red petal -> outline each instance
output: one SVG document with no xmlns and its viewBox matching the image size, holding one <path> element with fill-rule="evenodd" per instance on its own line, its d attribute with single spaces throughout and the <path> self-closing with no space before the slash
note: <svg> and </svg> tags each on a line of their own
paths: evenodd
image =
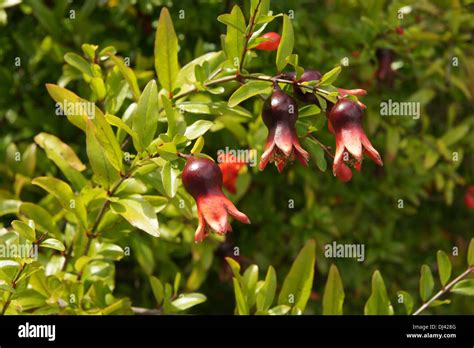
<svg viewBox="0 0 474 348">
<path fill-rule="evenodd" d="M 272 158 L 275 150 L 275 143 L 274 139 L 275 135 L 275 131 L 274 129 L 270 129 L 269 133 L 265 147 L 265 150 L 261 158 L 259 165 L 259 170 L 261 171 L 265 168 L 268 163 Z"/>
<path fill-rule="evenodd" d="M 340 133 L 345 147 L 359 162 L 362 158 L 362 146 L 360 136 L 363 131 L 359 126 L 352 126 L 342 129 Z"/>
<path fill-rule="evenodd" d="M 215 231 L 219 233 L 224 233 L 228 231 L 230 226 L 228 220 L 228 215 L 227 211 L 225 207 L 225 200 L 227 200 L 223 193 L 218 194 L 212 193 L 207 195 L 199 197 L 197 201 L 198 209 L 201 213 L 206 223 Z"/>
<path fill-rule="evenodd" d="M 243 213 L 238 210 L 233 203 L 229 199 L 225 198 L 225 206 L 229 214 L 237 220 L 241 222 L 246 224 L 250 224 L 250 219 Z"/>
<path fill-rule="evenodd" d="M 367 91 L 363 89 L 349 89 L 337 88 L 339 93 L 344 97 L 344 96 L 349 95 L 359 96 L 363 96 L 367 94 Z"/>
<path fill-rule="evenodd" d="M 383 163 L 381 157 L 376 149 L 374 148 L 369 140 L 365 134 L 366 133 L 362 133 L 360 138 L 364 148 L 364 152 L 378 165 L 383 167 Z"/>
<path fill-rule="evenodd" d="M 206 236 L 205 229 L 206 231 L 206 223 L 201 213 L 198 208 L 198 218 L 199 222 L 197 230 L 196 229 L 194 240 L 195 238 L 195 242 L 202 242 L 203 240 Z"/>
<path fill-rule="evenodd" d="M 309 161 L 309 153 L 300 146 L 299 140 L 295 131 L 293 133 L 293 145 L 295 149 L 294 153 L 295 153 L 296 158 L 299 160 L 302 165 L 307 166 L 307 162 Z"/>
<path fill-rule="evenodd" d="M 347 164 L 341 163 L 341 165 L 337 168 L 336 177 L 341 181 L 345 183 L 346 182 L 350 181 L 352 177 L 352 173 L 351 169 L 346 165 Z"/>
<path fill-rule="evenodd" d="M 291 154 L 293 147 L 292 131 L 292 127 L 286 122 L 278 122 L 275 128 L 275 144 L 287 157 Z"/>
<path fill-rule="evenodd" d="M 336 175 L 338 168 L 342 162 L 342 158 L 345 148 L 340 134 L 336 134 L 336 150 L 333 165 L 333 175 Z"/>
</svg>

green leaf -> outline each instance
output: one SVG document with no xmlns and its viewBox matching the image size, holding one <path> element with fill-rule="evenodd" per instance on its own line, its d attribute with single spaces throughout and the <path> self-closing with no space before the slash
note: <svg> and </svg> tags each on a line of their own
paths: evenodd
<svg viewBox="0 0 474 348">
<path fill-rule="evenodd" d="M 437 259 L 440 281 L 443 287 L 444 287 L 449 280 L 451 276 L 452 266 L 448 256 L 445 252 L 444 252 L 440 250 L 437 253 Z"/>
<path fill-rule="evenodd" d="M 233 93 L 229 99 L 228 104 L 229 107 L 235 107 L 243 101 L 259 94 L 264 94 L 268 95 L 272 92 L 271 82 L 261 81 L 251 81 L 246 83 L 240 87 Z"/>
<path fill-rule="evenodd" d="M 318 83 L 319 86 L 323 86 L 330 85 L 336 80 L 338 76 L 341 71 L 341 67 L 339 66 L 337 66 L 322 76 Z"/>
<path fill-rule="evenodd" d="M 18 220 L 16 220 L 12 222 L 12 226 L 19 234 L 19 235 L 32 242 L 36 240 L 36 236 L 34 228 L 33 228 L 28 224 Z M 33 219 L 29 221 L 33 222 L 33 227 L 34 225 Z"/>
<path fill-rule="evenodd" d="M 249 310 L 242 290 L 240 286 L 239 281 L 235 278 L 233 278 L 233 283 L 235 295 L 237 311 L 237 314 L 242 315 L 247 315 L 249 314 Z"/>
<path fill-rule="evenodd" d="M 178 185 L 178 179 L 179 171 L 172 167 L 170 162 L 166 162 L 166 163 L 163 167 L 161 175 L 162 175 L 162 179 L 163 187 L 167 196 L 171 198 L 175 196 L 177 191 Z"/>
<path fill-rule="evenodd" d="M 246 30 L 245 21 L 243 23 L 238 16 L 234 16 L 230 14 L 223 14 L 219 16 L 218 15 L 217 20 L 220 22 L 226 25 L 231 26 L 239 31 L 244 34 L 245 34 Z"/>
<path fill-rule="evenodd" d="M 406 314 L 409 315 L 412 313 L 413 307 L 413 300 L 411 296 L 408 292 L 404 291 L 398 291 L 397 294 L 400 298 L 401 295 L 402 300 L 406 310 Z"/>
<path fill-rule="evenodd" d="M 292 306 L 293 310 L 297 310 L 304 311 L 311 292 L 313 281 L 315 262 L 315 240 L 309 240 L 305 245 L 298 255 L 284 281 L 278 300 L 278 304 L 286 304 Z"/>
<path fill-rule="evenodd" d="M 230 257 L 225 257 L 225 259 L 231 268 L 232 271 L 234 276 L 239 282 L 239 283 L 243 283 L 243 280 L 241 275 L 240 274 L 240 264 L 232 258 Z"/>
<path fill-rule="evenodd" d="M 0 199 L 0 216 L 1 216 L 9 214 L 17 214 L 19 208 L 22 203 L 22 202 L 18 200 L 8 199 Z"/>
<path fill-rule="evenodd" d="M 96 45 L 86 44 L 82 44 L 81 47 L 85 55 L 92 61 L 95 59 L 95 53 L 98 48 L 98 46 Z"/>
<path fill-rule="evenodd" d="M 244 108 L 239 106 L 229 107 L 227 103 L 223 101 L 215 102 L 202 102 L 186 101 L 178 104 L 178 108 L 186 112 L 198 114 L 217 115 L 221 116 L 225 115 L 230 116 L 244 118 L 252 118 L 253 114 Z"/>
<path fill-rule="evenodd" d="M 54 222 L 53 218 L 47 210 L 38 205 L 31 203 L 26 202 L 21 204 L 19 208 L 19 215 L 23 216 L 28 219 L 35 221 L 36 228 L 44 233 L 48 232 L 48 234 L 59 238 L 62 234 Z"/>
<path fill-rule="evenodd" d="M 141 144 L 134 144 L 137 149 L 142 144 L 146 148 L 153 140 L 157 128 L 159 113 L 158 92 L 155 80 L 151 80 L 146 86 L 138 101 L 137 109 L 133 117 L 132 128 L 138 135 L 141 140 Z"/>
<path fill-rule="evenodd" d="M 95 94 L 96 95 L 98 100 L 102 100 L 105 98 L 106 94 L 106 89 L 104 81 L 101 77 L 95 77 L 91 79 L 90 85 L 92 90 Z"/>
<path fill-rule="evenodd" d="M 243 290 L 248 308 L 252 308 L 255 303 L 256 293 L 258 278 L 258 265 L 250 265 L 244 273 L 242 278 L 244 286 L 243 285 Z"/>
<path fill-rule="evenodd" d="M 469 244 L 467 255 L 467 262 L 469 266 L 474 266 L 474 238 L 471 238 L 471 240 Z"/>
<path fill-rule="evenodd" d="M 214 123 L 212 121 L 204 120 L 199 120 L 194 123 L 186 128 L 186 130 L 184 134 L 184 136 L 190 140 L 196 139 L 197 138 L 201 136 L 205 133 L 212 127 Z"/>
<path fill-rule="evenodd" d="M 108 114 L 104 116 L 108 123 L 123 130 L 125 132 L 132 137 L 133 142 L 135 147 L 137 151 L 142 151 L 144 148 L 142 143 L 141 142 L 140 138 L 137 133 L 132 129 L 121 119 L 113 115 Z"/>
<path fill-rule="evenodd" d="M 287 305 L 278 305 L 268 310 L 268 314 L 271 315 L 284 315 L 288 313 L 291 309 L 291 307 Z"/>
<path fill-rule="evenodd" d="M 364 311 L 364 315 L 393 315 L 394 311 L 387 294 L 386 288 L 382 277 L 379 271 L 377 270 L 373 273 L 372 282 L 372 292 L 365 306 Z"/>
<path fill-rule="evenodd" d="M 170 161 L 174 160 L 178 158 L 177 153 L 178 152 L 176 146 L 173 142 L 168 142 L 170 143 L 165 143 L 158 145 L 156 149 L 162 159 L 169 161 Z"/>
<path fill-rule="evenodd" d="M 18 172 L 22 174 L 27 177 L 31 177 L 33 176 L 36 165 L 36 144 L 30 144 L 25 150 L 22 155 L 22 158 L 18 166 Z"/>
<path fill-rule="evenodd" d="M 229 21 L 232 21 L 233 25 L 227 25 L 227 32 L 225 38 L 225 49 L 227 58 L 235 68 L 238 68 L 241 62 L 240 61 L 244 49 L 245 39 L 245 35 L 238 28 L 245 27 L 245 19 L 243 14 L 239 6 L 235 5 L 232 10 L 228 18 Z"/>
<path fill-rule="evenodd" d="M 329 273 L 324 292 L 322 305 L 323 309 L 323 315 L 343 315 L 343 304 L 345 296 L 342 281 L 338 269 L 333 263 L 330 268 Z"/>
<path fill-rule="evenodd" d="M 56 178 L 50 177 L 38 177 L 32 180 L 32 184 L 40 187 L 55 197 L 64 208 L 72 213 L 77 217 L 80 224 L 85 228 L 87 228 L 87 213 L 84 205 L 79 196 L 75 196 L 71 188 L 68 184 L 63 181 Z"/>
<path fill-rule="evenodd" d="M 176 123 L 178 118 L 177 113 L 177 112 L 173 107 L 169 99 L 164 95 L 162 95 L 162 102 L 166 115 L 168 123 L 167 135 L 171 138 L 175 136 L 176 132 Z"/>
<path fill-rule="evenodd" d="M 203 137 L 201 135 L 196 141 L 193 146 L 191 150 L 192 155 L 193 154 L 199 154 L 204 146 L 205 142 Z"/>
<path fill-rule="evenodd" d="M 67 53 L 64 55 L 64 59 L 67 63 L 75 68 L 84 74 L 91 76 L 93 75 L 91 67 L 89 63 L 82 57 L 77 54 L 73 53 Z"/>
<path fill-rule="evenodd" d="M 429 299 L 433 291 L 434 286 L 434 282 L 432 274 L 430 269 L 428 265 L 423 265 L 421 268 L 421 273 L 419 285 L 420 287 L 420 295 L 421 299 L 425 302 Z"/>
<path fill-rule="evenodd" d="M 153 293 L 155 297 L 156 301 L 158 305 L 162 305 L 161 304 L 164 298 L 164 288 L 162 283 L 159 279 L 154 276 L 150 276 L 149 278 Z"/>
<path fill-rule="evenodd" d="M 287 15 L 283 15 L 283 28 L 282 32 L 281 39 L 277 52 L 276 58 L 276 62 L 277 70 L 280 72 L 284 69 L 288 62 L 287 57 L 291 56 L 293 51 L 294 41 L 294 35 L 293 28 L 291 20 Z"/>
<path fill-rule="evenodd" d="M 273 267 L 269 266 L 265 280 L 262 287 L 258 291 L 256 298 L 257 309 L 262 311 L 266 311 L 269 309 L 273 302 L 275 295 L 277 283 L 276 273 Z"/>
<path fill-rule="evenodd" d="M 133 226 L 150 234 L 155 237 L 159 237 L 160 234 L 158 220 L 153 208 L 150 203 L 145 200 L 141 195 L 133 195 L 126 198 L 111 203 L 112 210 L 115 214 L 119 214 L 129 222 Z"/>
<path fill-rule="evenodd" d="M 299 119 L 316 115 L 321 113 L 321 109 L 316 105 L 307 105 L 299 109 L 298 116 L 299 114 Z"/>
<path fill-rule="evenodd" d="M 172 305 L 180 310 L 185 310 L 190 308 L 201 303 L 205 302 L 207 299 L 205 295 L 198 293 L 189 293 L 187 294 L 181 294 L 178 298 L 171 302 Z"/>
<path fill-rule="evenodd" d="M 95 116 L 92 114 L 89 115 L 90 108 L 89 106 L 94 104 L 81 98 L 72 92 L 62 87 L 52 84 L 46 84 L 47 91 L 50 95 L 57 103 L 56 111 L 58 112 L 58 106 L 67 117 L 70 122 L 77 127 L 85 131 L 86 129 L 86 122 L 88 118 L 92 118 Z M 75 107 L 73 108 L 67 107 L 70 105 Z"/>
<path fill-rule="evenodd" d="M 467 279 L 461 281 L 453 286 L 453 288 L 451 288 L 451 292 L 458 294 L 470 296 L 474 296 L 474 279 Z"/>
<path fill-rule="evenodd" d="M 45 151 L 47 157 L 54 162 L 76 190 L 82 189 L 87 181 L 80 172 L 84 171 L 86 167 L 78 157 L 72 148 L 55 136 L 47 133 L 42 132 L 34 137 L 35 142 Z"/>
<path fill-rule="evenodd" d="M 464 124 L 453 128 L 447 131 L 441 138 L 445 145 L 449 146 L 454 144 L 460 140 L 465 137 L 469 130 L 469 126 L 468 124 Z"/>
<path fill-rule="evenodd" d="M 133 95 L 135 101 L 139 100 L 140 94 L 140 90 L 138 86 L 137 78 L 134 72 L 131 68 L 126 65 L 121 57 L 118 57 L 111 53 L 108 53 L 113 62 L 114 62 L 129 85 Z"/>
<path fill-rule="evenodd" d="M 48 238 L 39 245 L 42 247 L 48 248 L 60 251 L 64 251 L 65 249 L 65 247 L 62 242 L 56 239 L 52 238 Z"/>
<path fill-rule="evenodd" d="M 312 157 L 315 161 L 318 168 L 323 172 L 325 172 L 327 168 L 327 162 L 325 158 L 325 153 L 320 144 L 319 144 L 313 139 L 309 137 L 304 137 L 303 142 L 310 153 Z"/>
<path fill-rule="evenodd" d="M 88 157 L 97 182 L 105 189 L 108 190 L 112 187 L 113 183 L 120 178 L 119 173 L 114 167 L 106 155 L 105 150 L 99 140 L 101 133 L 90 120 L 87 122 L 86 137 L 86 148 Z"/>
<path fill-rule="evenodd" d="M 178 59 L 178 41 L 170 15 L 167 8 L 163 7 L 160 14 L 156 34 L 154 50 L 155 62 L 155 68 L 160 84 L 164 88 L 170 93 L 173 91 L 177 75 L 179 70 Z"/>
</svg>

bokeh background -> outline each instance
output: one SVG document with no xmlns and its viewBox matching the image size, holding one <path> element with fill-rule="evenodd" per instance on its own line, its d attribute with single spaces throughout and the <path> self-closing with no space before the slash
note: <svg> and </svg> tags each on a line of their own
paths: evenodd
<svg viewBox="0 0 474 348">
<path fill-rule="evenodd" d="M 351 182 L 344 184 L 334 178 L 329 170 L 321 172 L 312 161 L 308 169 L 295 164 L 279 176 L 273 166 L 261 173 L 251 167 L 239 180 L 238 207 L 252 219 L 252 225 L 234 224 L 234 232 L 223 242 L 209 238 L 200 247 L 153 240 L 149 235 L 139 234 L 118 244 L 133 246 L 132 256 L 116 263 L 116 296 L 128 296 L 134 305 L 149 308 L 155 306 L 147 275 L 151 274 L 171 283 L 177 271 L 182 272 L 186 288 L 206 294 L 208 300 L 191 311 L 197 314 L 231 314 L 235 305 L 230 271 L 224 260 L 238 246 L 242 265 L 257 264 L 263 273 L 269 265 L 275 266 L 280 284 L 299 250 L 310 237 L 317 241 L 316 271 L 312 296 L 305 313 L 320 314 L 322 293 L 330 264 L 334 262 L 339 268 L 346 292 L 345 313 L 360 314 L 370 293 L 371 274 L 377 269 L 381 271 L 396 313 L 403 313 L 402 305 L 396 303 L 396 292 L 402 289 L 411 293 L 419 306 L 418 285 L 421 264 L 428 264 L 436 271 L 436 250 L 443 250 L 450 255 L 455 275 L 465 270 L 467 243 L 473 235 L 474 211 L 465 205 L 465 189 L 474 183 L 473 99 L 474 95 L 473 18 L 474 3 L 470 1 L 329 0 L 311 1 L 272 1 L 273 12 L 292 13 L 295 36 L 295 52 L 299 54 L 301 66 L 327 72 L 347 57 L 336 86 L 366 89 L 365 130 L 385 161 L 382 169 L 366 159 L 361 173 L 355 173 Z M 0 226 L 8 226 L 16 214 L 2 203 L 9 198 L 38 203 L 45 194 L 28 183 L 32 177 L 46 174 L 61 175 L 39 148 L 33 172 L 27 175 L 8 161 L 13 142 L 21 153 L 33 142 L 33 137 L 41 131 L 55 134 L 72 147 L 82 160 L 87 158 L 84 135 L 63 118 L 54 116 L 54 103 L 47 93 L 44 83 L 61 83 L 80 95 L 87 95 L 88 85 L 62 60 L 66 52 L 81 53 L 81 44 L 89 43 L 105 47 L 113 44 L 121 56 L 129 58 L 141 88 L 154 76 L 153 49 L 157 20 L 163 4 L 169 8 L 179 40 L 179 59 L 181 66 L 207 52 L 220 50 L 220 34 L 225 34 L 225 26 L 216 20 L 219 14 L 228 13 L 236 2 L 248 13 L 248 3 L 231 1 L 89 0 L 83 1 L 0 1 L 0 190 Z M 251 130 L 254 124 L 243 125 L 251 135 L 240 136 L 227 129 L 206 135 L 206 153 L 213 155 L 222 148 L 262 148 L 263 138 Z M 324 257 L 324 245 L 332 242 L 365 244 L 366 260 L 361 263 L 353 259 L 328 259 Z M 380 116 L 380 102 L 387 100 L 420 102 L 421 118 Z M 473 314 L 472 296 L 448 295 L 452 302 L 427 311 L 440 314 Z M 275 75 L 275 52 L 260 52 L 251 60 L 248 70 Z M 377 78 L 377 49 L 393 50 L 394 79 Z M 320 141 L 334 149 L 334 137 L 323 127 L 316 134 Z M 261 104 L 252 100 L 242 105 L 257 115 Z M 281 21 L 275 19 L 265 31 L 281 32 Z M 192 259 L 200 249 L 201 260 Z M 452 255 L 453 248 L 458 248 L 459 256 Z M 116 116 L 122 116 L 126 102 Z M 453 162 L 453 152 L 457 152 L 458 160 Z M 18 56 L 21 60 L 20 66 L 14 65 Z M 294 208 L 289 208 L 289 200 L 294 200 Z M 441 287 L 435 273 L 436 288 Z"/>
</svg>

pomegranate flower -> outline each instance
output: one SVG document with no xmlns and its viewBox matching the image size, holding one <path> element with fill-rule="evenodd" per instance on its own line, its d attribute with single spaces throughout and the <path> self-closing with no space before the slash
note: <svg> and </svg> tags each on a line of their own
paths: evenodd
<svg viewBox="0 0 474 348">
<path fill-rule="evenodd" d="M 356 170 L 360 170 L 362 159 L 362 153 L 364 152 L 377 164 L 381 166 L 383 165 L 382 159 L 367 137 L 362 127 L 362 123 L 363 113 L 361 107 L 353 101 L 348 99 L 342 99 L 335 104 L 330 110 L 328 114 L 328 125 L 331 132 L 335 134 L 336 142 L 336 151 L 333 166 L 333 174 L 343 181 L 349 181 L 353 173 L 349 175 L 347 166 L 343 163 L 343 156 L 346 149 L 356 160 L 355 166 Z"/>
<path fill-rule="evenodd" d="M 237 178 L 241 169 L 246 166 L 245 162 L 239 161 L 234 155 L 230 154 L 222 154 L 218 156 L 219 167 L 221 170 L 223 178 L 223 185 L 227 190 L 233 194 L 236 194 L 236 184 Z"/>
<path fill-rule="evenodd" d="M 232 231 L 229 221 L 229 215 L 241 222 L 248 224 L 250 223 L 249 218 L 237 209 L 233 203 L 223 194 L 222 189 L 223 177 L 219 166 L 209 159 L 196 157 L 190 157 L 187 161 L 182 173 L 182 180 L 184 188 L 196 199 L 198 214 L 199 224 L 195 234 L 195 242 L 202 241 L 211 229 L 219 234 L 223 234 Z"/>
<path fill-rule="evenodd" d="M 295 101 L 288 95 L 282 92 L 276 84 L 272 94 L 265 102 L 262 112 L 262 118 L 269 131 L 268 137 L 262 157 L 258 169 L 263 170 L 269 162 L 275 162 L 277 169 L 281 174 L 287 162 L 293 160 L 295 156 L 300 161 L 302 165 L 306 166 L 309 159 L 309 154 L 301 147 L 296 133 L 295 126 L 298 116 L 298 110 Z"/>
</svg>

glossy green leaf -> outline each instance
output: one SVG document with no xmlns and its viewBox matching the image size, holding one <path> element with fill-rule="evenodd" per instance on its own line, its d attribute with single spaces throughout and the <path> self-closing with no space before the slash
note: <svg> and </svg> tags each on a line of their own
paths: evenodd
<svg viewBox="0 0 474 348">
<path fill-rule="evenodd" d="M 19 233 L 19 235 L 32 242 L 36 240 L 36 236 L 34 228 L 33 228 L 28 224 L 21 221 L 16 220 L 11 223 L 13 228 Z"/>
<path fill-rule="evenodd" d="M 87 181 L 80 172 L 84 171 L 86 167 L 78 157 L 72 148 L 54 135 L 42 132 L 34 137 L 35 142 L 45 151 L 47 157 L 54 162 L 76 190 L 82 189 Z"/>
<path fill-rule="evenodd" d="M 164 88 L 170 93 L 173 91 L 177 75 L 179 70 L 178 59 L 178 41 L 168 9 L 163 6 L 160 15 L 157 28 L 154 48 L 155 64 L 155 68 L 160 84 Z"/>
<path fill-rule="evenodd" d="M 141 140 L 141 144 L 134 144 L 137 149 L 142 144 L 146 148 L 154 138 L 157 127 L 159 114 L 158 92 L 155 80 L 151 80 L 146 86 L 138 101 L 136 112 L 134 114 L 132 124 L 132 128 L 138 135 Z"/>
<path fill-rule="evenodd" d="M 137 133 L 132 129 L 121 119 L 113 115 L 107 114 L 105 117 L 108 123 L 123 130 L 125 132 L 132 137 L 132 139 L 137 151 L 142 151 L 144 147 L 143 146 L 141 142 L 140 138 Z"/>
<path fill-rule="evenodd" d="M 47 91 L 53 99 L 57 102 L 56 110 L 57 114 L 60 111 L 67 116 L 68 120 L 74 125 L 84 131 L 86 130 L 86 122 L 88 118 L 94 117 L 94 115 L 90 114 L 90 109 L 93 109 L 90 106 L 92 103 L 85 100 L 81 98 L 72 92 L 62 87 L 52 84 L 46 84 Z"/>
<path fill-rule="evenodd" d="M 122 58 L 109 53 L 109 55 L 112 60 L 116 65 L 125 79 L 128 83 L 132 92 L 135 101 L 139 101 L 138 100 L 140 96 L 140 90 L 138 86 L 137 78 L 133 70 L 125 64 Z"/>
<path fill-rule="evenodd" d="M 207 299 L 205 295 L 198 293 L 188 293 L 186 294 L 182 294 L 178 296 L 178 298 L 171 302 L 172 305 L 180 310 L 185 310 L 195 306 L 206 301 Z"/>
<path fill-rule="evenodd" d="M 64 208 L 72 213 L 76 216 L 83 227 L 87 227 L 87 213 L 83 203 L 80 197 L 76 196 L 69 185 L 63 181 L 56 178 L 50 177 L 38 177 L 32 180 L 32 184 L 36 185 L 40 187 L 55 197 Z"/>
<path fill-rule="evenodd" d="M 263 286 L 258 291 L 256 298 L 257 310 L 267 311 L 269 309 L 273 302 L 275 296 L 277 281 L 276 273 L 273 267 L 269 266 Z"/>
<path fill-rule="evenodd" d="M 291 307 L 287 305 L 278 305 L 268 310 L 268 314 L 271 315 L 284 315 L 288 313 L 291 309 Z"/>
<path fill-rule="evenodd" d="M 84 74 L 91 76 L 93 75 L 90 64 L 82 57 L 77 54 L 73 53 L 67 53 L 64 55 L 64 59 L 67 63 L 75 68 Z"/>
<path fill-rule="evenodd" d="M 343 315 L 343 305 L 345 296 L 342 281 L 338 269 L 333 263 L 330 268 L 324 292 L 322 305 L 323 311 L 323 315 Z"/>
<path fill-rule="evenodd" d="M 299 109 L 298 116 L 299 114 L 299 119 L 316 115 L 321 113 L 321 109 L 316 105 L 307 105 Z"/>
<path fill-rule="evenodd" d="M 233 278 L 233 283 L 235 295 L 237 314 L 242 315 L 247 315 L 249 314 L 249 310 L 242 290 L 238 280 L 235 278 Z"/>
<path fill-rule="evenodd" d="M 410 294 L 408 292 L 404 291 L 398 291 L 397 294 L 401 300 L 404 305 L 406 310 L 406 314 L 409 315 L 412 313 L 414 303 L 412 298 Z"/>
<path fill-rule="evenodd" d="M 276 63 L 277 69 L 280 73 L 284 69 L 287 64 L 287 57 L 291 56 L 293 52 L 294 40 L 294 35 L 293 28 L 291 20 L 287 15 L 283 15 L 283 28 L 280 43 L 278 47 L 276 58 Z"/>
<path fill-rule="evenodd" d="M 119 173 L 113 166 L 106 155 L 105 150 L 99 140 L 100 133 L 92 122 L 87 122 L 86 137 L 86 148 L 88 157 L 96 180 L 104 189 L 109 190 L 116 181 L 120 178 Z"/>
<path fill-rule="evenodd" d="M 235 25 L 227 25 L 227 32 L 225 38 L 225 49 L 227 58 L 235 68 L 238 68 L 241 62 L 240 61 L 244 49 L 245 37 L 244 33 L 237 28 L 245 27 L 245 19 L 243 13 L 238 5 L 234 5 L 230 14 L 227 19 Z"/>
<path fill-rule="evenodd" d="M 163 187 L 167 196 L 171 198 L 175 196 L 177 191 L 178 185 L 178 179 L 179 171 L 172 167 L 170 162 L 168 162 L 163 166 L 162 173 L 162 181 Z"/>
<path fill-rule="evenodd" d="M 341 71 L 342 70 L 340 66 L 337 66 L 322 76 L 318 83 L 319 86 L 324 86 L 331 85 L 337 78 Z"/>
<path fill-rule="evenodd" d="M 197 138 L 201 136 L 205 133 L 212 127 L 214 123 L 212 121 L 204 120 L 198 120 L 191 125 L 187 127 L 185 131 L 184 136 L 190 140 L 196 139 Z"/>
<path fill-rule="evenodd" d="M 157 217 L 152 206 L 140 195 L 133 195 L 126 198 L 111 203 L 111 208 L 115 214 L 119 214 L 129 222 L 133 226 L 150 234 L 155 237 L 159 237 L 159 226 Z"/>
<path fill-rule="evenodd" d="M 44 233 L 48 232 L 49 235 L 59 238 L 63 234 L 59 229 L 54 222 L 53 218 L 47 210 L 38 205 L 31 203 L 26 202 L 21 204 L 19 208 L 19 212 L 20 216 L 24 216 L 26 219 L 30 219 L 34 221 L 37 229 Z"/>
<path fill-rule="evenodd" d="M 451 288 L 451 292 L 458 294 L 469 296 L 474 296 L 474 279 L 465 279 L 456 284 Z"/>
<path fill-rule="evenodd" d="M 201 135 L 195 142 L 191 150 L 192 155 L 193 154 L 199 154 L 204 146 L 205 142 L 203 137 Z"/>
<path fill-rule="evenodd" d="M 169 99 L 164 95 L 162 95 L 162 102 L 166 115 L 168 123 L 167 135 L 171 138 L 175 136 L 176 132 L 176 124 L 178 117 L 177 112 L 173 107 Z"/>
<path fill-rule="evenodd" d="M 309 137 L 307 137 L 303 139 L 304 148 L 308 150 L 310 152 L 311 156 L 315 161 L 318 168 L 324 173 L 327 169 L 327 162 L 325 157 L 325 153 L 320 144 L 319 144 L 313 139 Z"/>
<path fill-rule="evenodd" d="M 245 22 L 241 21 L 239 16 L 234 16 L 230 14 L 223 14 L 219 16 L 218 15 L 217 20 L 220 22 L 226 25 L 231 26 L 236 29 L 242 33 L 245 33 L 246 29 Z"/>
<path fill-rule="evenodd" d="M 154 295 L 157 303 L 159 305 L 161 304 L 164 298 L 164 288 L 162 283 L 159 279 L 154 276 L 150 276 L 150 282 L 152 289 Z"/>
<path fill-rule="evenodd" d="M 310 295 L 313 282 L 315 262 L 315 248 L 316 244 L 314 240 L 309 240 L 302 249 L 293 263 L 291 268 L 283 283 L 281 291 L 279 295 L 278 302 L 280 304 L 286 304 L 292 306 L 293 309 L 304 311 L 305 307 Z"/>
<path fill-rule="evenodd" d="M 444 252 L 440 250 L 437 253 L 437 258 L 438 270 L 441 284 L 442 284 L 443 288 L 449 280 L 451 276 L 452 266 L 448 256 L 445 252 Z"/>
<path fill-rule="evenodd" d="M 421 268 L 421 273 L 419 285 L 420 287 L 420 295 L 421 299 L 425 302 L 429 299 L 433 291 L 434 286 L 434 282 L 432 274 L 430 269 L 428 265 L 423 265 Z"/>
<path fill-rule="evenodd" d="M 377 270 L 373 273 L 372 280 L 372 291 L 370 296 L 368 300 L 365 305 L 364 312 L 365 315 L 393 315 L 394 311 L 387 294 L 386 288 L 382 277 L 379 271 Z"/>
<path fill-rule="evenodd" d="M 56 239 L 52 238 L 48 238 L 40 244 L 40 247 L 43 247 L 52 249 L 60 251 L 64 251 L 65 249 L 65 247 L 62 242 Z"/>
<path fill-rule="evenodd" d="M 251 81 L 246 83 L 240 87 L 233 93 L 229 99 L 228 104 L 229 107 L 234 107 L 236 106 L 245 100 L 257 95 L 262 94 L 268 95 L 272 92 L 271 82 L 261 81 Z"/>
</svg>

